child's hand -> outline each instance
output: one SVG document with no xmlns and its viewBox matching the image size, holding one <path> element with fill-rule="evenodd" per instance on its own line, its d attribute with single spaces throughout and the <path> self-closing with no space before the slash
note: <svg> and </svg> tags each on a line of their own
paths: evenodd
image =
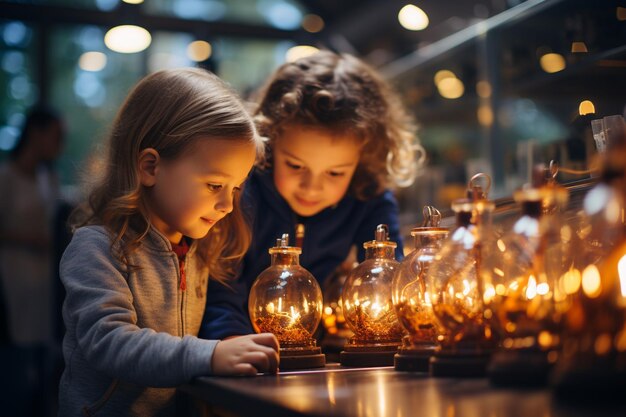
<svg viewBox="0 0 626 417">
<path fill-rule="evenodd" d="M 259 372 L 277 373 L 279 358 L 278 352 L 279 348 L 279 343 L 275 336 L 270 333 L 261 333 L 242 336 L 220 341 L 215 348 L 212 360 L 212 365 L 213 373 L 217 375 L 255 375 Z"/>
</svg>

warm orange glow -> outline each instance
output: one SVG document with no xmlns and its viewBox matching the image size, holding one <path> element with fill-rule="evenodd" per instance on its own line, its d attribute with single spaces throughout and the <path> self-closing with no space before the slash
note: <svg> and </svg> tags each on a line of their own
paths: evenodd
<svg viewBox="0 0 626 417">
<path fill-rule="evenodd" d="M 438 90 L 440 95 L 445 98 L 450 99 L 456 99 L 460 97 L 464 94 L 464 84 L 460 79 L 456 78 L 443 78 L 437 85 Z"/>
<path fill-rule="evenodd" d="M 543 70 L 548 73 L 555 73 L 563 70 L 566 66 L 565 58 L 561 55 L 556 53 L 548 53 L 540 57 L 540 65 Z"/>
<path fill-rule="evenodd" d="M 598 336 L 594 344 L 594 349 L 596 354 L 602 356 L 608 354 L 611 349 L 612 343 L 611 336 L 605 333 Z"/>
<path fill-rule="evenodd" d="M 589 100 L 583 100 L 579 105 L 579 115 L 584 115 L 591 114 L 595 113 L 595 107 L 593 103 Z"/>
<path fill-rule="evenodd" d="M 187 56 L 192 60 L 197 62 L 201 62 L 207 60 L 212 54 L 212 47 L 210 43 L 202 40 L 198 40 L 190 43 L 187 47 Z"/>
<path fill-rule="evenodd" d="M 594 265 L 590 265 L 583 270 L 582 279 L 582 285 L 584 293 L 590 298 L 595 298 L 600 295 L 602 291 L 600 274 L 598 268 Z"/>
<path fill-rule="evenodd" d="M 493 112 L 490 105 L 480 105 L 477 111 L 477 118 L 479 122 L 482 126 L 491 126 L 493 123 L 494 117 Z"/>
<path fill-rule="evenodd" d="M 622 256 L 618 262 L 617 266 L 620 285 L 620 289 L 621 295 L 622 297 L 626 298 L 626 254 Z"/>
<path fill-rule="evenodd" d="M 553 342 L 553 338 L 551 334 L 547 331 L 541 331 L 538 336 L 538 342 L 540 346 L 545 348 L 551 346 Z"/>
<path fill-rule="evenodd" d="M 314 33 L 320 32 L 324 28 L 325 24 L 322 18 L 315 14 L 308 14 L 303 17 L 302 22 L 302 26 L 307 32 Z"/>
<path fill-rule="evenodd" d="M 581 283 L 582 278 L 579 269 L 571 269 L 565 273 L 563 277 L 563 282 L 564 288 L 566 293 L 571 295 L 575 293 L 579 290 Z"/>
<path fill-rule="evenodd" d="M 491 96 L 492 92 L 491 86 L 489 82 L 485 81 L 479 81 L 476 86 L 476 90 L 479 97 L 483 98 L 487 98 Z"/>
<path fill-rule="evenodd" d="M 585 42 L 579 41 L 573 41 L 571 47 L 571 52 L 574 53 L 584 53 L 588 52 L 587 46 L 586 46 Z"/>
</svg>

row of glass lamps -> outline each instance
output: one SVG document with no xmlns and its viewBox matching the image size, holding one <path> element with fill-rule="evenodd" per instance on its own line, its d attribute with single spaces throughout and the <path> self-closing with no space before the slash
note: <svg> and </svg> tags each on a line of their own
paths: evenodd
<svg viewBox="0 0 626 417">
<path fill-rule="evenodd" d="M 438 225 L 442 215 L 433 207 L 424 208 L 425 224 L 412 230 L 416 248 L 400 263 L 394 259 L 395 243 L 388 240 L 387 226 L 378 225 L 374 240 L 365 243 L 366 260 L 351 270 L 344 284 L 341 297 L 343 314 L 353 334 L 342 350 L 340 360 L 343 366 L 375 366 L 394 365 L 397 370 L 424 372 L 437 376 L 476 377 L 487 375 L 497 385 L 544 385 L 550 377 L 559 395 L 576 397 L 591 392 L 618 399 L 626 385 L 626 240 L 624 210 L 626 198 L 626 128 L 622 116 L 602 118 L 597 139 L 601 151 L 598 183 L 586 194 L 581 211 L 567 217 L 568 191 L 554 181 L 558 169 L 555 164 L 535 171 L 532 184 L 515 193 L 514 198 L 521 207 L 521 214 L 507 233 L 498 233 L 490 222 L 496 204 L 487 198 L 491 180 L 486 174 L 477 174 L 469 181 L 468 196 L 452 203 L 457 225 L 451 231 Z M 256 332 L 275 332 L 281 344 L 281 370 L 324 366 L 325 359 L 313 336 L 322 315 L 322 292 L 314 277 L 299 265 L 300 248 L 289 246 L 286 234 L 270 250 L 273 264 L 258 277 L 250 292 L 249 313 Z"/>
</svg>

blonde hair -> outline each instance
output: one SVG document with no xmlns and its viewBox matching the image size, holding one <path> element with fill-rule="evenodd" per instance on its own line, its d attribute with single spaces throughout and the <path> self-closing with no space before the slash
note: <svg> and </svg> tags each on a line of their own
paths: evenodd
<svg viewBox="0 0 626 417">
<path fill-rule="evenodd" d="M 262 91 L 258 107 L 255 112 L 255 121 L 260 134 L 268 138 L 266 145 L 268 156 L 262 167 L 271 167 L 271 147 L 288 124 L 301 124 L 330 130 L 334 132 L 353 134 L 362 141 L 361 156 L 348 192 L 360 199 L 367 200 L 381 193 L 385 188 L 404 187 L 411 185 L 423 163 L 425 152 L 417 140 L 414 121 L 405 110 L 398 96 L 376 71 L 354 56 L 326 51 L 321 51 L 312 55 L 284 65 L 277 70 Z M 417 149 L 420 154 L 416 159 Z"/>
<path fill-rule="evenodd" d="M 235 94 L 216 76 L 205 70 L 194 68 L 164 70 L 148 75 L 136 85 L 124 102 L 115 119 L 107 142 L 108 150 L 101 177 L 90 194 L 87 202 L 74 213 L 72 221 L 74 227 L 90 224 L 101 224 L 109 230 L 113 237 L 111 247 L 121 249 L 113 251 L 123 260 L 128 261 L 128 254 L 138 248 L 150 229 L 148 212 L 144 203 L 146 189 L 140 184 L 138 172 L 138 155 L 143 149 L 154 148 L 163 159 L 175 159 L 198 140 L 216 138 L 252 142 L 261 153 L 263 146 L 252 120 Z M 223 281 L 234 274 L 238 262 L 249 246 L 251 239 L 249 228 L 240 209 L 239 196 L 235 196 L 233 211 L 216 225 L 207 236 L 199 240 L 198 253 L 205 264 L 210 268 L 212 277 Z"/>
</svg>

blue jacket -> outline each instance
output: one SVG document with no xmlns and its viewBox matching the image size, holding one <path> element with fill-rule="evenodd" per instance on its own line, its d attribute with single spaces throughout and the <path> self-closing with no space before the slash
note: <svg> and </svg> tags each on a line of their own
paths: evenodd
<svg viewBox="0 0 626 417">
<path fill-rule="evenodd" d="M 359 262 L 364 259 L 363 242 L 374 240 L 376 226 L 381 223 L 389 225 L 389 239 L 398 243 L 396 255 L 401 260 L 402 245 L 399 228 L 397 203 L 390 190 L 366 202 L 347 195 L 336 205 L 326 209 L 311 217 L 299 218 L 280 195 L 274 185 L 271 172 L 255 170 L 247 181 L 242 200 L 243 209 L 249 217 L 252 227 L 252 243 L 244 258 L 241 273 L 237 280 L 230 282 L 230 288 L 210 279 L 206 308 L 199 336 L 208 339 L 222 339 L 229 336 L 254 333 L 248 314 L 248 297 L 250 288 L 258 275 L 269 266 L 271 260 L 268 251 L 283 233 L 289 233 L 290 245 L 295 246 L 295 232 L 298 224 L 304 225 L 304 234 L 300 264 L 312 273 L 321 285 L 347 257 L 352 245 L 357 245 Z"/>
</svg>

